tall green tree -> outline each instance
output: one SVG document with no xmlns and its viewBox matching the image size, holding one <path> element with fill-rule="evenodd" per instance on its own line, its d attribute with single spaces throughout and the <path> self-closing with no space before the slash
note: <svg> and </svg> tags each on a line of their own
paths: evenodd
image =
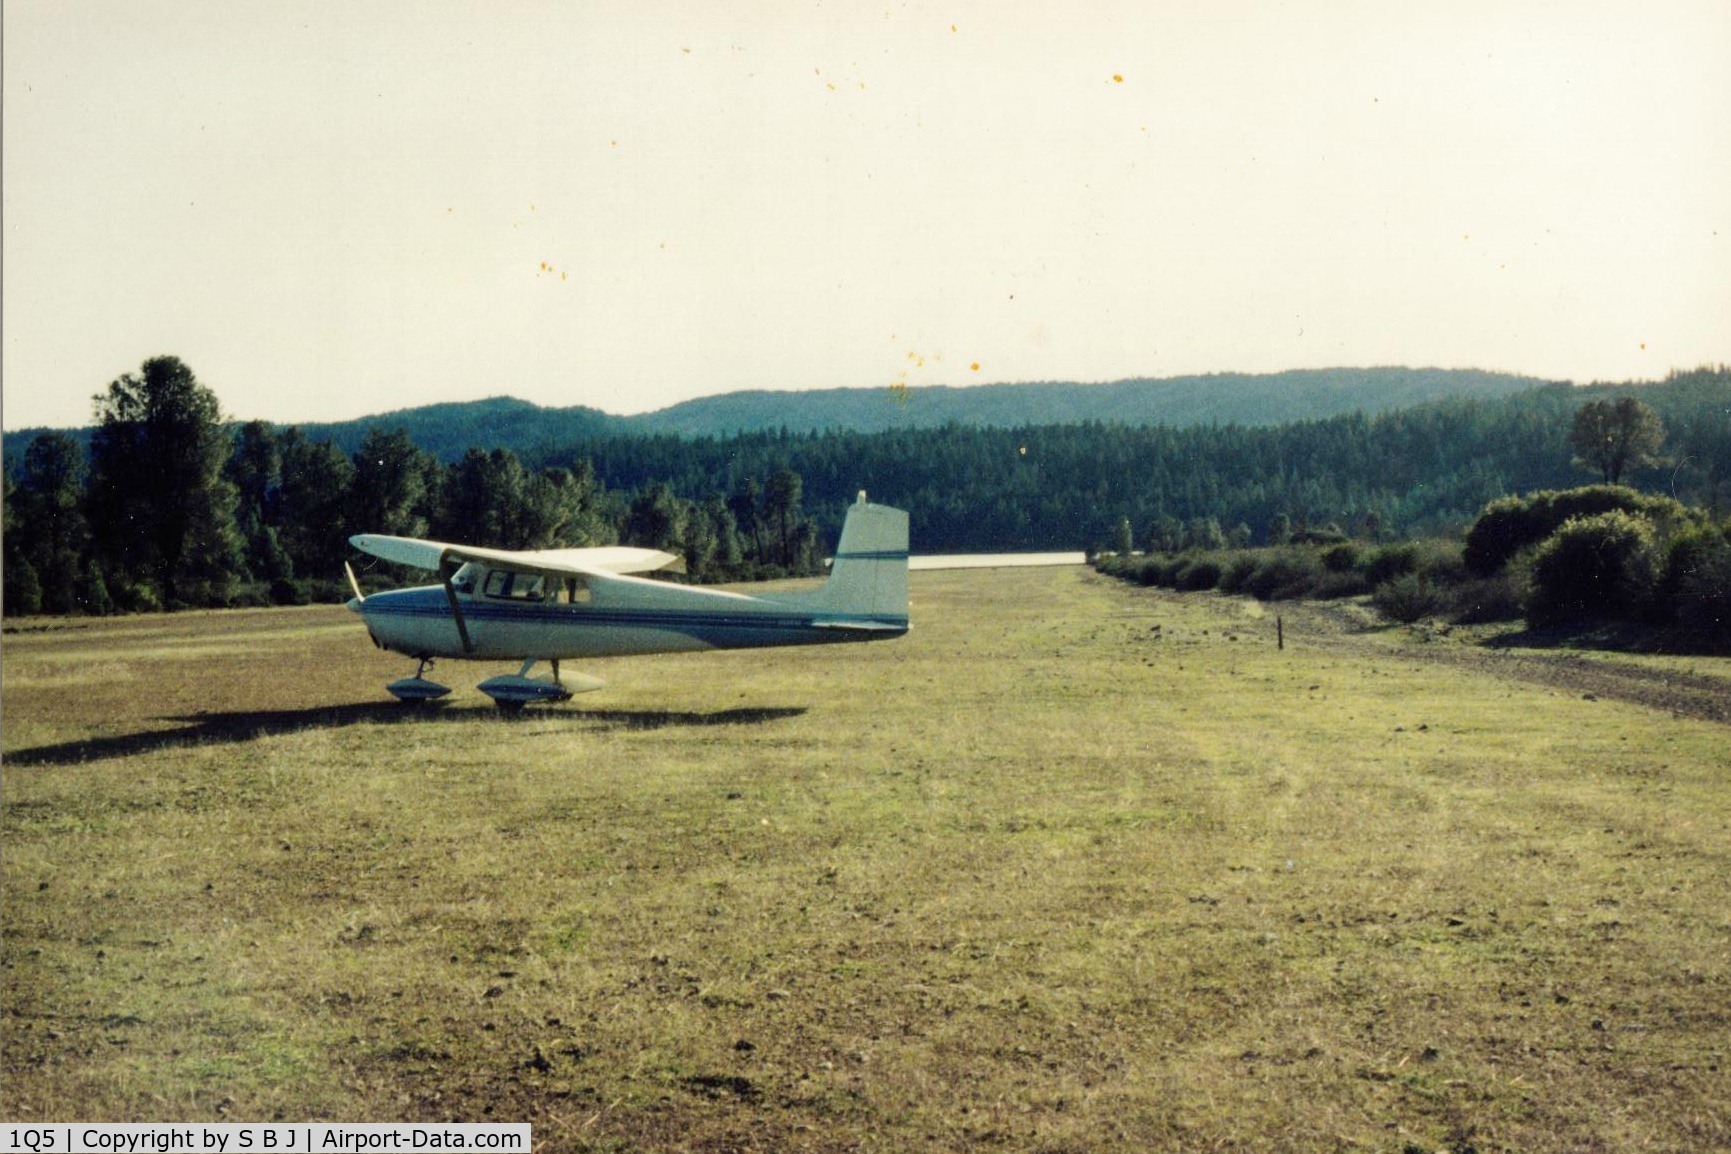
<svg viewBox="0 0 1731 1154">
<path fill-rule="evenodd" d="M 586 460 L 578 460 L 570 468 L 554 467 L 545 469 L 533 478 L 531 485 L 533 503 L 542 524 L 545 544 L 574 547 L 612 544 L 618 539 L 611 511 L 615 501 L 599 483 L 592 465 Z"/>
<path fill-rule="evenodd" d="M 418 448 L 403 429 L 392 430 L 371 429 L 353 456 L 353 476 L 349 491 L 348 524 L 352 531 L 414 537 L 425 536 L 438 499 L 442 472 L 436 459 Z"/>
<path fill-rule="evenodd" d="M 139 373 L 121 376 L 94 398 L 97 424 L 91 440 L 88 513 L 95 552 L 107 571 L 147 590 L 167 606 L 225 604 L 242 569 L 241 544 L 235 521 L 236 491 L 223 474 L 232 449 L 217 399 L 178 358 L 164 355 L 144 362 Z"/>
<path fill-rule="evenodd" d="M 550 468 L 537 473 L 529 471 L 510 450 L 496 449 L 489 452 L 471 448 L 461 460 L 446 470 L 439 513 L 433 524 L 434 536 L 459 543 L 515 549 L 530 549 L 598 544 L 611 535 L 598 508 L 600 495 L 592 470 L 585 462 L 572 469 Z"/>
<path fill-rule="evenodd" d="M 243 424 L 236 433 L 233 452 L 226 467 L 226 475 L 237 490 L 236 519 L 243 542 L 246 566 L 254 578 L 273 582 L 290 578 L 294 575 L 293 559 L 281 541 L 280 527 L 281 505 L 281 459 L 279 438 L 268 422 L 256 420 Z"/>
<path fill-rule="evenodd" d="M 1129 518 L 1120 518 L 1116 526 L 1113 541 L 1113 548 L 1118 555 L 1128 557 L 1134 552 L 1134 532 Z"/>
<path fill-rule="evenodd" d="M 1163 513 L 1154 519 L 1146 534 L 1148 552 L 1161 553 L 1173 553 L 1179 551 L 1183 542 L 1183 524 L 1175 517 Z"/>
<path fill-rule="evenodd" d="M 462 544 L 514 549 L 528 548 L 517 528 L 524 519 L 522 507 L 527 499 L 528 476 L 517 457 L 508 450 L 470 448 L 460 460 L 445 470 L 439 512 L 431 528 L 436 537 Z"/>
<path fill-rule="evenodd" d="M 233 453 L 226 467 L 226 474 L 237 490 L 237 518 L 253 517 L 261 524 L 272 525 L 277 524 L 281 482 L 281 460 L 279 438 L 269 423 L 261 420 L 245 422 L 235 433 Z"/>
<path fill-rule="evenodd" d="M 733 513 L 737 527 L 748 545 L 752 556 L 759 559 L 765 556 L 761 511 L 762 503 L 761 487 L 755 477 L 747 476 L 740 481 L 727 499 L 728 508 Z"/>
<path fill-rule="evenodd" d="M 1681 463 L 1686 465 L 1691 473 L 1701 478 L 1705 488 L 1708 507 L 1718 517 L 1722 508 L 1722 495 L 1726 486 L 1731 483 L 1731 409 L 1704 409 L 1691 416 L 1680 430 L 1677 438 L 1682 456 Z"/>
<path fill-rule="evenodd" d="M 27 615 L 41 612 L 41 587 L 34 568 L 25 558 L 20 537 L 26 523 L 19 508 L 18 487 L 8 473 L 3 478 L 4 492 L 0 502 L 0 546 L 3 550 L 3 595 L 0 611 L 9 616 Z"/>
<path fill-rule="evenodd" d="M 1569 439 L 1577 465 L 1600 473 L 1604 483 L 1619 484 L 1625 471 L 1647 467 L 1657 463 L 1665 435 L 1659 415 L 1650 407 L 1632 396 L 1613 400 L 1592 401 L 1582 405 L 1575 415 Z"/>
<path fill-rule="evenodd" d="M 18 563 L 27 566 L 39 586 L 38 610 L 61 615 L 85 609 L 78 596 L 82 584 L 89 533 L 83 506 L 86 465 L 84 448 L 64 433 L 48 432 L 33 439 L 27 447 L 9 507 L 16 506 L 17 525 L 8 526 L 8 545 L 16 545 Z"/>
<path fill-rule="evenodd" d="M 627 512 L 621 531 L 622 542 L 628 545 L 674 552 L 683 552 L 688 519 L 691 514 L 690 506 L 675 494 L 666 483 L 657 483 L 633 500 Z"/>
<path fill-rule="evenodd" d="M 763 496 L 765 518 L 777 531 L 778 554 L 775 562 L 785 568 L 794 568 L 796 559 L 793 532 L 800 519 L 800 508 L 803 495 L 803 482 L 800 474 L 790 469 L 784 468 L 775 472 L 764 487 Z"/>
<path fill-rule="evenodd" d="M 1216 550 L 1226 547 L 1226 537 L 1217 519 L 1213 517 L 1200 517 L 1191 519 L 1185 530 L 1184 548 L 1188 550 Z"/>
<path fill-rule="evenodd" d="M 747 575 L 744 568 L 744 546 L 735 516 L 726 499 L 717 494 L 705 499 L 700 505 L 699 514 L 707 523 L 707 535 L 714 540 L 714 552 L 708 559 L 706 568 L 693 571 L 693 575 L 701 579 L 725 580 L 742 578 Z M 688 565 L 695 564 L 695 559 L 688 558 Z"/>
<path fill-rule="evenodd" d="M 347 503 L 355 469 L 352 461 L 329 441 L 311 441 L 296 427 L 282 432 L 278 445 L 280 481 L 277 503 L 278 539 L 299 575 L 340 581 L 343 563 L 347 553 Z"/>
</svg>

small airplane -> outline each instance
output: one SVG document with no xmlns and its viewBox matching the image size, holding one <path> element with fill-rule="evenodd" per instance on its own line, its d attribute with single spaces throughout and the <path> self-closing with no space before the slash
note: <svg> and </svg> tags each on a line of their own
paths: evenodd
<svg viewBox="0 0 1731 1154">
<path fill-rule="evenodd" d="M 356 596 L 346 606 L 361 615 L 376 646 L 406 654 L 419 662 L 415 674 L 385 688 L 403 702 L 435 701 L 451 690 L 423 676 L 436 658 L 522 661 L 518 673 L 490 678 L 477 686 L 505 712 L 516 712 L 530 702 L 558 702 L 605 684 L 591 675 L 560 675 L 560 660 L 670 652 L 882 640 L 908 632 L 908 519 L 905 511 L 867 503 L 864 492 L 848 511 L 828 579 L 814 590 L 753 594 L 677 585 L 635 574 L 683 570 L 684 558 L 657 550 L 621 547 L 510 551 L 367 533 L 350 537 L 353 547 L 387 561 L 440 573 L 441 584 L 364 595 L 351 567 L 347 572 Z M 551 678 L 530 678 L 530 671 L 541 660 L 551 664 Z"/>
</svg>

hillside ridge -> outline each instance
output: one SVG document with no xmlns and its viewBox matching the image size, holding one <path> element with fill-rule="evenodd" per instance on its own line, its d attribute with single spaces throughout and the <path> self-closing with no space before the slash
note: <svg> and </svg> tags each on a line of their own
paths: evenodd
<svg viewBox="0 0 1731 1154">
<path fill-rule="evenodd" d="M 1551 383 L 1538 378 L 1479 370 L 1385 367 L 1288 370 L 1274 373 L 1222 373 L 1084 383 L 1060 381 L 797 390 L 742 390 L 680 402 L 651 412 L 621 417 L 587 405 L 547 406 L 507 395 L 397 409 L 339 422 L 302 422 L 297 425 L 310 440 L 329 440 L 345 452 L 354 452 L 370 428 L 404 429 L 418 445 L 449 462 L 470 448 L 507 448 L 528 457 L 553 447 L 597 438 L 634 436 L 723 437 L 763 431 L 869 433 L 956 425 L 1005 428 L 1086 423 L 1186 426 L 1216 424 L 1268 426 L 1358 412 L 1377 413 L 1453 398 L 1499 398 Z M 6 430 L 4 451 L 10 459 L 44 428 Z M 88 440 L 88 428 L 70 431 L 80 441 Z"/>
</svg>

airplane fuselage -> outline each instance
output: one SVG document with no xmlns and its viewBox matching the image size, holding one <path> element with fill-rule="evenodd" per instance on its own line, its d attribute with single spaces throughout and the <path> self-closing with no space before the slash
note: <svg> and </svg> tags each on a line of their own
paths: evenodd
<svg viewBox="0 0 1731 1154">
<path fill-rule="evenodd" d="M 361 615 L 377 645 L 418 658 L 435 657 L 485 660 L 566 659 L 703 650 L 849 642 L 899 637 L 907 632 L 906 615 L 826 612 L 777 598 L 679 586 L 645 579 L 623 578 L 591 589 L 567 590 L 587 597 L 581 600 L 511 598 L 475 592 L 458 596 L 467 646 L 442 584 L 373 594 L 348 606 Z"/>
</svg>

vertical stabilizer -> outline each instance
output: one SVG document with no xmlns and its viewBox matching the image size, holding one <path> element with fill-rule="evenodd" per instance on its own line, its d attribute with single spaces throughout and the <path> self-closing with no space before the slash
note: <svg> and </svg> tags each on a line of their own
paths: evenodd
<svg viewBox="0 0 1731 1154">
<path fill-rule="evenodd" d="M 903 510 L 867 503 L 862 492 L 859 501 L 849 508 L 828 581 L 812 595 L 812 606 L 824 612 L 872 618 L 905 626 L 908 610 L 908 516 Z"/>
</svg>

